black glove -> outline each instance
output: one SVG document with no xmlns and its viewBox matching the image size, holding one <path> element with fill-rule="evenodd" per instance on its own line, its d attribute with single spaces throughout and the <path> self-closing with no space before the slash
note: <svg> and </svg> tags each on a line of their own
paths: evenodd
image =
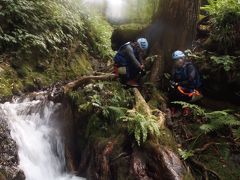
<svg viewBox="0 0 240 180">
<path fill-rule="evenodd" d="M 142 76 L 146 75 L 146 73 L 145 69 L 143 69 L 138 73 Z"/>
<path fill-rule="evenodd" d="M 174 88 L 179 85 L 177 84 L 179 83 L 173 82 L 175 81 L 170 81 L 170 85 L 173 89 Z"/>
</svg>

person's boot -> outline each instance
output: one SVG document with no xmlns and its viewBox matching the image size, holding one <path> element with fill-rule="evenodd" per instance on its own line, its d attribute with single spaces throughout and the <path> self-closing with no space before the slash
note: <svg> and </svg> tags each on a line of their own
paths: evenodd
<svg viewBox="0 0 240 180">
<path fill-rule="evenodd" d="M 129 86 L 134 87 L 139 87 L 139 84 L 135 81 L 137 80 L 129 80 L 129 82 L 128 80 L 126 84 Z"/>
<path fill-rule="evenodd" d="M 176 118 L 181 116 L 181 113 L 177 108 L 173 107 L 171 109 L 171 117 Z"/>
</svg>

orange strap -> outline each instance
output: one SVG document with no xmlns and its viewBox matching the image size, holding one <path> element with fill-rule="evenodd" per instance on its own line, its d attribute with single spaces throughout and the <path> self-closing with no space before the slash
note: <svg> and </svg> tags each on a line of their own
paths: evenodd
<svg viewBox="0 0 240 180">
<path fill-rule="evenodd" d="M 177 87 L 177 88 L 179 92 L 187 96 L 192 97 L 193 95 L 200 96 L 201 95 L 200 92 L 194 89 L 194 91 L 190 93 L 184 92 L 184 89 L 180 86 Z"/>
</svg>

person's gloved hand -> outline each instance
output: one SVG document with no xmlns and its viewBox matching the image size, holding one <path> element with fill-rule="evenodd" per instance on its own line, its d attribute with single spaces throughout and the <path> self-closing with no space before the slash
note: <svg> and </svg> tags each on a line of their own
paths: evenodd
<svg viewBox="0 0 240 180">
<path fill-rule="evenodd" d="M 175 81 L 170 81 L 170 85 L 173 89 L 174 88 L 179 85 L 177 84 L 179 83 L 173 82 Z"/>
<path fill-rule="evenodd" d="M 146 75 L 146 73 L 145 69 L 143 69 L 138 73 L 142 76 Z"/>
</svg>

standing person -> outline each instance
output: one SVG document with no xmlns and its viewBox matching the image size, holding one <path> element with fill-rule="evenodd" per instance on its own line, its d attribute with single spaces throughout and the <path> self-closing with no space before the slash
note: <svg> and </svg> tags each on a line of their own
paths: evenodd
<svg viewBox="0 0 240 180">
<path fill-rule="evenodd" d="M 146 52 L 148 48 L 148 43 L 147 39 L 143 38 L 139 38 L 136 42 L 128 42 L 121 46 L 118 51 L 114 58 L 115 65 L 114 66 L 115 75 L 120 78 L 120 82 L 124 84 L 128 85 L 132 87 L 138 87 L 141 76 L 145 74 L 145 71 L 143 63 L 143 59 Z"/>
</svg>

